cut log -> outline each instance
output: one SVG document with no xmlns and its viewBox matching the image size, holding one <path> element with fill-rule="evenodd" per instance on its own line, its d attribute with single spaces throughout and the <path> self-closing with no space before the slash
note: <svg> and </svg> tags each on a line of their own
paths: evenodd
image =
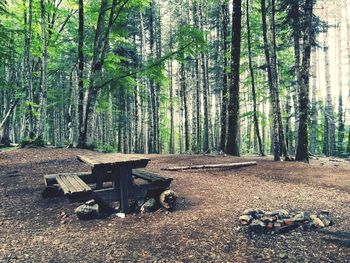
<svg viewBox="0 0 350 263">
<path fill-rule="evenodd" d="M 233 163 L 215 164 L 210 164 L 198 165 L 186 166 L 182 166 L 172 167 L 162 168 L 162 170 L 175 171 L 182 170 L 199 169 L 218 168 L 238 168 L 248 166 L 256 165 L 257 163 L 256 161 L 252 161 L 250 162 Z"/>
<path fill-rule="evenodd" d="M 347 161 L 342 159 L 332 158 L 328 160 L 331 162 L 337 162 L 346 163 L 350 163 Z"/>
<path fill-rule="evenodd" d="M 165 208 L 169 210 L 173 210 L 175 208 L 176 204 L 177 194 L 173 191 L 169 189 L 161 193 L 160 197 L 159 198 L 160 204 Z"/>
</svg>

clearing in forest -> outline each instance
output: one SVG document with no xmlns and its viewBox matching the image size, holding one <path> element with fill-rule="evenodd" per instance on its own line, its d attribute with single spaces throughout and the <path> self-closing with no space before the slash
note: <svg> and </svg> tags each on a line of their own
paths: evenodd
<svg viewBox="0 0 350 263">
<path fill-rule="evenodd" d="M 44 199 L 40 196 L 44 186 L 43 175 L 51 173 L 89 171 L 89 167 L 78 161 L 75 157 L 88 151 L 73 149 L 47 149 L 25 149 L 0 153 L 0 262 L 86 262 L 141 261 L 152 260 L 164 261 L 261 262 L 349 262 L 350 246 L 350 207 L 350 162 L 333 162 L 326 159 L 312 160 L 310 165 L 302 163 L 288 162 L 274 162 L 268 157 L 253 157 L 241 158 L 225 156 L 187 155 L 148 155 L 151 160 L 147 168 L 164 176 L 173 177 L 172 188 L 179 195 L 177 208 L 173 213 L 161 212 L 128 215 L 123 219 L 111 216 L 105 219 L 80 221 L 74 213 L 77 203 L 71 203 L 63 197 Z M 238 218 L 246 208 L 258 208 L 266 210 L 282 209 L 314 213 L 321 210 L 328 210 L 336 224 L 321 230 L 305 231 L 300 228 L 283 234 L 250 234 L 240 226 Z M 258 165 L 235 169 L 219 169 L 172 171 L 164 171 L 160 169 L 170 166 L 241 162 L 256 161 Z"/>
</svg>

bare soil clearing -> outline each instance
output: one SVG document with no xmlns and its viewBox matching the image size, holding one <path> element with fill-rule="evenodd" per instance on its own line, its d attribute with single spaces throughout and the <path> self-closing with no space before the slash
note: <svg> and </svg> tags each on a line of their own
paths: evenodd
<svg viewBox="0 0 350 263">
<path fill-rule="evenodd" d="M 73 212 L 78 203 L 70 203 L 63 197 L 48 199 L 43 199 L 40 194 L 44 187 L 43 175 L 51 173 L 89 171 L 90 168 L 77 160 L 76 156 L 87 151 L 72 149 L 24 149 L 0 153 L 0 262 L 112 262 L 124 260 L 128 261 L 191 262 L 205 261 L 216 262 L 350 262 L 350 163 L 336 163 L 325 160 L 312 160 L 310 165 L 301 163 L 287 162 L 274 163 L 270 158 L 240 158 L 220 156 L 189 155 L 171 156 L 150 155 L 151 162 L 146 168 L 162 175 L 174 178 L 171 188 L 180 196 L 177 209 L 172 213 L 158 212 L 146 214 L 129 215 L 124 219 L 112 217 L 101 220 L 79 221 Z M 324 230 L 308 232 L 298 229 L 282 235 L 251 235 L 239 226 L 238 217 L 247 208 L 300 210 L 312 213 L 322 210 L 329 210 L 336 224 Z M 257 165 L 238 169 L 227 169 L 176 171 L 161 171 L 161 167 L 232 162 L 257 161 Z"/>
</svg>

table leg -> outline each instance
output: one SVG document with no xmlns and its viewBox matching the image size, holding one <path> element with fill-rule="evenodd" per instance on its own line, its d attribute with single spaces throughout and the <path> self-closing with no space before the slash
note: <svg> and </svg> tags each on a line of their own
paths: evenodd
<svg viewBox="0 0 350 263">
<path fill-rule="evenodd" d="M 120 191 L 121 195 L 120 199 L 121 207 L 121 212 L 124 213 L 128 213 L 129 211 L 128 194 L 128 190 L 130 179 L 132 176 L 132 169 L 128 167 L 120 167 Z"/>
<path fill-rule="evenodd" d="M 103 177 L 102 179 L 104 172 L 99 170 L 95 168 L 93 168 L 92 171 L 92 173 L 96 182 L 96 189 L 102 189 L 103 187 Z"/>
</svg>

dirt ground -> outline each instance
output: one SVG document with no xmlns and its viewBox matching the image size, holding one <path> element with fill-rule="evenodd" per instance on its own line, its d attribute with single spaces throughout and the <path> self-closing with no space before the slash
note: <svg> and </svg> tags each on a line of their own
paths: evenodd
<svg viewBox="0 0 350 263">
<path fill-rule="evenodd" d="M 193 262 L 350 262 L 350 162 L 331 162 L 327 159 L 312 160 L 310 165 L 302 163 L 288 162 L 274 162 L 269 158 L 254 157 L 244 158 L 217 156 L 190 155 L 168 156 L 150 155 L 151 161 L 147 168 L 174 179 L 171 188 L 179 194 L 177 210 L 171 213 L 159 212 L 144 214 L 132 214 L 123 219 L 112 216 L 105 219 L 85 221 L 79 221 L 73 211 L 79 204 L 70 202 L 63 197 L 44 199 L 40 195 L 44 187 L 43 175 L 53 173 L 66 172 L 89 171 L 89 168 L 77 160 L 75 156 L 85 151 L 73 149 L 24 149 L 0 153 L 0 262 L 118 262 L 122 261 Z M 266 210 L 283 209 L 313 213 L 322 210 L 329 210 L 336 224 L 323 230 L 304 231 L 300 228 L 284 234 L 251 234 L 239 226 L 238 217 L 247 208 L 258 208 Z M 167 166 L 210 163 L 239 162 L 245 160 L 256 160 L 258 165 L 239 169 L 205 170 L 174 172 L 159 170 Z"/>
</svg>

